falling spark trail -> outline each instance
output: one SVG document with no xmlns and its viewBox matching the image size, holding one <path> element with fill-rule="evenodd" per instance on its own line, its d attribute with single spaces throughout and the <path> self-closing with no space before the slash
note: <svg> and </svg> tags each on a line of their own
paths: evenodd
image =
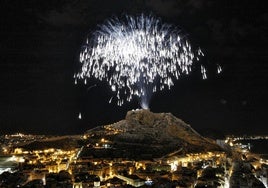
<svg viewBox="0 0 268 188">
<path fill-rule="evenodd" d="M 219 75 L 222 71 L 222 67 L 219 65 L 217 65 L 217 72 Z"/>
<path fill-rule="evenodd" d="M 81 121 L 82 118 L 81 111 L 78 116 L 78 120 L 79 118 Z"/>
<path fill-rule="evenodd" d="M 97 86 L 96 84 L 93 85 L 87 88 L 87 92 L 88 91 L 93 88 Z"/>
<path fill-rule="evenodd" d="M 202 77 L 203 79 L 207 79 L 206 70 L 203 65 L 201 65 L 201 69 Z"/>
<path fill-rule="evenodd" d="M 111 103 L 113 98 L 112 96 L 109 101 L 109 103 Z"/>
</svg>

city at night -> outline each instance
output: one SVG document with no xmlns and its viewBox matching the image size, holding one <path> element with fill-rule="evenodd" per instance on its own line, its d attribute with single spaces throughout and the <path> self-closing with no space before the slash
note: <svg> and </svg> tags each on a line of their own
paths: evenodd
<svg viewBox="0 0 268 188">
<path fill-rule="evenodd" d="M 268 129 L 266 124 L 268 97 L 268 14 L 264 2 L 245 1 L 177 0 L 119 0 L 115 1 L 101 0 L 79 0 L 39 1 L 3 0 L 1 4 L 0 78 L 0 187 L 7 188 L 19 187 L 62 188 L 114 187 L 193 188 L 209 187 L 214 188 L 268 188 Z"/>
</svg>

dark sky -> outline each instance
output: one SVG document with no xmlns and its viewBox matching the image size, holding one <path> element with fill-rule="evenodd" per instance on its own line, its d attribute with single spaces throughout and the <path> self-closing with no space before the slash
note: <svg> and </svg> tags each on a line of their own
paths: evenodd
<svg viewBox="0 0 268 188">
<path fill-rule="evenodd" d="M 267 118 L 268 92 L 268 14 L 264 1 L 232 0 L 223 0 L 219 1 L 209 0 L 123 0 L 117 1 L 87 0 L 1 0 L 0 5 L 0 99 L 0 134 L 19 132 L 45 134 L 71 134 L 82 133 L 86 130 L 96 126 L 115 122 L 123 118 L 128 110 L 140 107 L 136 100 L 129 104 L 119 107 L 107 103 L 112 95 L 105 83 L 98 83 L 92 80 L 86 87 L 82 84 L 74 85 L 73 73 L 79 68 L 78 56 L 83 42 L 88 34 L 107 18 L 128 14 L 151 13 L 162 18 L 162 21 L 178 26 L 187 32 L 192 43 L 199 45 L 205 53 L 206 57 L 202 60 L 209 68 L 216 64 L 221 64 L 223 68 L 223 73 L 217 76 L 209 69 L 209 79 L 203 81 L 200 75 L 191 75 L 180 79 L 171 90 L 153 95 L 151 102 L 151 110 L 155 112 L 170 112 L 188 123 L 197 130 L 202 132 L 211 131 L 227 133 L 268 134 Z M 77 119 L 80 111 L 82 115 L 82 120 Z M 95 88 L 87 89 L 93 84 L 97 84 Z"/>
</svg>

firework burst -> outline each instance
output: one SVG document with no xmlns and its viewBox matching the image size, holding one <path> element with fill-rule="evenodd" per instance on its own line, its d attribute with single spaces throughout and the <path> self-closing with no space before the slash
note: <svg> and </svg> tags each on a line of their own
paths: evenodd
<svg viewBox="0 0 268 188">
<path fill-rule="evenodd" d="M 181 75 L 188 74 L 192 71 L 192 67 L 195 60 L 198 61 L 199 57 L 204 55 L 200 49 L 194 52 L 186 37 L 182 35 L 178 29 L 171 25 L 162 23 L 161 20 L 151 15 L 147 16 L 143 15 L 137 16 L 126 16 L 121 19 L 117 18 L 109 19 L 103 24 L 98 26 L 98 28 L 86 41 L 80 54 L 80 61 L 82 65 L 81 71 L 74 77 L 80 79 L 95 78 L 101 81 L 106 81 L 115 95 L 111 98 L 109 102 L 116 101 L 119 106 L 123 105 L 127 101 L 131 101 L 134 96 L 139 97 L 142 108 L 148 108 L 151 95 L 155 92 L 165 89 L 169 89 L 174 85 L 174 81 L 180 78 Z M 206 77 L 206 69 L 202 65 L 201 70 L 204 80 Z"/>
</svg>

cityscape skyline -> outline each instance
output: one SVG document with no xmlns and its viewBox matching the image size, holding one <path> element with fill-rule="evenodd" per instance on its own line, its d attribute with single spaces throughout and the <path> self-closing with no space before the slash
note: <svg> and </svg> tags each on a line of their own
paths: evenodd
<svg viewBox="0 0 268 188">
<path fill-rule="evenodd" d="M 95 127 L 80 135 L 69 135 L 61 136 L 16 134 L 0 136 L 0 142 L 3 147 L 0 151 L 0 187 L 29 187 L 36 186 L 49 188 L 54 186 L 76 188 L 100 187 L 104 188 L 109 187 L 189 187 L 197 188 L 202 187 L 234 188 L 238 186 L 267 187 L 267 174 L 268 170 L 267 147 L 268 135 L 262 136 L 228 136 L 222 139 L 213 140 L 202 136 L 183 121 L 169 113 L 154 113 L 144 109 L 129 111 L 125 119 L 119 122 L 104 126 Z"/>
</svg>

